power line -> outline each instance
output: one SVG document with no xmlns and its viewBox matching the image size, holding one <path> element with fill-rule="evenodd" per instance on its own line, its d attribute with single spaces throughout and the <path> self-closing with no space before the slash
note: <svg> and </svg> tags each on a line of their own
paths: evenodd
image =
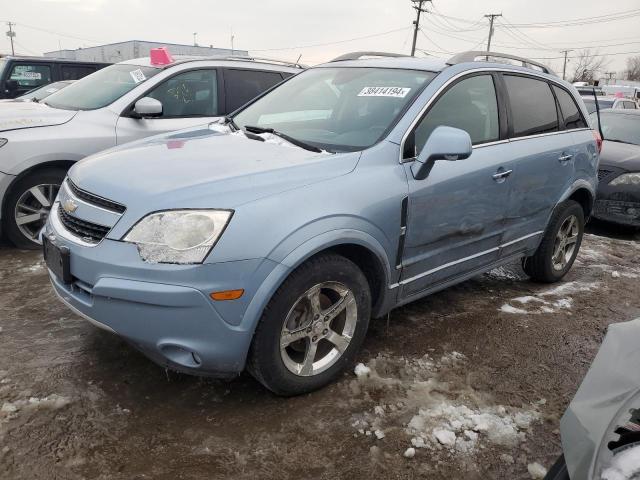
<svg viewBox="0 0 640 480">
<path fill-rule="evenodd" d="M 520 28 L 547 28 L 568 27 L 585 25 L 595 23 L 601 23 L 620 20 L 624 20 L 629 18 L 633 18 L 640 15 L 640 8 L 626 11 L 597 16 L 579 18 L 570 20 L 555 21 L 512 24 L 512 26 Z"/>
</svg>

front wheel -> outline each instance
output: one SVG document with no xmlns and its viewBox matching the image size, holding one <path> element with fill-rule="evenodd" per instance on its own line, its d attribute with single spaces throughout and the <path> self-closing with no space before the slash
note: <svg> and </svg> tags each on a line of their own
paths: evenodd
<svg viewBox="0 0 640 480">
<path fill-rule="evenodd" d="M 255 378 L 274 393 L 285 396 L 302 394 L 320 388 L 335 379 L 353 360 L 366 334 L 371 310 L 371 297 L 368 283 L 363 273 L 353 262 L 339 255 L 324 254 L 313 258 L 295 270 L 275 293 L 264 312 L 255 333 L 249 357 L 248 369 Z"/>
<path fill-rule="evenodd" d="M 533 256 L 524 259 L 523 264 L 524 270 L 533 280 L 546 283 L 552 283 L 561 280 L 571 268 L 579 251 L 584 232 L 584 213 L 581 205 L 572 200 L 567 200 L 558 206 L 552 216 L 539 247 Z"/>
<path fill-rule="evenodd" d="M 3 217 L 3 229 L 7 237 L 16 247 L 24 249 L 39 249 L 39 241 L 38 236 L 46 221 L 57 194 L 66 174 L 66 170 L 58 168 L 50 168 L 37 171 L 18 180 L 7 197 Z"/>
</svg>

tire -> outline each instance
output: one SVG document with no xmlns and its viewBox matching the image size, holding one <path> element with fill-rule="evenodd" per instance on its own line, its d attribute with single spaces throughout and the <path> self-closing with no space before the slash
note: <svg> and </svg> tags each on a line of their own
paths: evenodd
<svg viewBox="0 0 640 480">
<path fill-rule="evenodd" d="M 581 205 L 572 200 L 568 200 L 557 206 L 550 220 L 540 245 L 534 255 L 523 260 L 523 268 L 532 280 L 544 283 L 554 283 L 562 279 L 571 268 L 580 248 L 584 232 L 584 213 Z M 570 233 L 564 241 L 568 242 L 563 246 L 561 227 L 565 231 L 570 228 Z M 560 256 L 558 248 L 562 250 Z"/>
<path fill-rule="evenodd" d="M 544 480 L 570 480 L 565 461 L 564 455 L 561 455 L 556 461 L 550 469 L 544 478 Z"/>
<path fill-rule="evenodd" d="M 47 168 L 32 173 L 18 180 L 12 187 L 9 194 L 5 200 L 3 214 L 3 230 L 8 240 L 12 242 L 16 247 L 23 249 L 36 249 L 40 248 L 37 238 L 37 234 L 46 221 L 53 201 L 66 175 L 66 170 L 59 168 Z M 40 215 L 39 219 L 22 224 L 18 223 L 17 217 L 26 216 L 33 218 L 37 215 Z M 34 195 L 30 190 L 35 188 L 38 194 Z"/>
<path fill-rule="evenodd" d="M 352 363 L 366 335 L 371 311 L 371 296 L 368 282 L 361 270 L 350 260 L 335 254 L 322 254 L 312 258 L 292 272 L 273 296 L 265 309 L 255 332 L 249 354 L 247 369 L 262 384 L 277 395 L 290 396 L 306 393 L 322 387 L 334 380 Z M 313 357 L 308 353 L 315 344 Z M 334 317 L 325 323 L 323 319 Z M 341 353 L 336 345 L 340 345 Z"/>
</svg>

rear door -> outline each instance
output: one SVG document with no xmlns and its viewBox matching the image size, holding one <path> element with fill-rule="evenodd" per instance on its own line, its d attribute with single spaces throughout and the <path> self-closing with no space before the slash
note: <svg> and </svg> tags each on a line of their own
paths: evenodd
<svg viewBox="0 0 640 480">
<path fill-rule="evenodd" d="M 504 138 L 506 125 L 500 122 L 505 116 L 496 87 L 496 76 L 489 72 L 463 77 L 453 84 L 437 99 L 404 142 L 406 173 L 409 185 L 408 212 L 402 262 L 400 298 L 408 298 L 456 278 L 483 268 L 497 261 L 510 187 L 510 180 L 506 163 L 509 146 Z M 472 155 L 465 161 L 437 161 L 426 179 L 414 180 L 410 167 L 415 156 L 421 151 L 432 131 L 441 124 L 468 131 L 474 145 Z"/>
<path fill-rule="evenodd" d="M 279 72 L 234 68 L 223 68 L 225 93 L 225 114 L 233 112 L 251 100 L 282 81 L 284 77 Z"/>
<path fill-rule="evenodd" d="M 179 72 L 153 87 L 141 96 L 149 97 L 159 100 L 163 106 L 163 112 L 160 116 L 149 118 L 136 118 L 132 111 L 133 105 L 118 118 L 116 129 L 118 145 L 123 143 L 153 135 L 205 124 L 212 121 L 221 115 L 219 79 L 218 69 L 212 67 Z"/>
<path fill-rule="evenodd" d="M 574 160 L 577 153 L 576 147 L 570 132 L 563 129 L 562 120 L 552 87 L 544 78 L 519 74 L 503 73 L 502 77 L 508 102 L 509 120 L 510 156 L 512 160 L 508 168 L 513 170 L 511 191 L 508 206 L 505 231 L 501 253 L 503 257 L 532 248 L 538 243 L 553 209 L 574 178 Z"/>
</svg>

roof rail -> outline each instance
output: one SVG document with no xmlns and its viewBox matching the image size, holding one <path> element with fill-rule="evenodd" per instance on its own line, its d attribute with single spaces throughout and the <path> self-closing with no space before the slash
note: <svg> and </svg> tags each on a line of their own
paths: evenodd
<svg viewBox="0 0 640 480">
<path fill-rule="evenodd" d="M 523 67 L 528 68 L 538 69 L 548 74 L 556 75 L 554 71 L 544 64 L 526 58 L 520 57 L 514 55 L 496 52 L 482 51 L 467 51 L 455 55 L 448 60 L 446 64 L 453 65 L 466 62 L 473 62 L 480 57 L 482 61 L 489 61 L 490 58 L 505 59 L 513 60 L 521 63 Z"/>
<path fill-rule="evenodd" d="M 356 60 L 360 59 L 364 57 L 408 57 L 408 55 L 393 53 L 380 52 L 368 51 L 359 51 L 345 54 L 335 58 L 329 61 L 329 63 L 343 61 L 352 60 Z"/>
<path fill-rule="evenodd" d="M 239 60 L 260 62 L 278 64 L 288 66 L 295 68 L 299 68 L 303 69 L 308 68 L 306 65 L 295 62 L 291 62 L 283 60 L 274 59 L 262 57 L 247 56 L 233 55 L 224 56 L 225 59 L 232 60 Z"/>
</svg>

